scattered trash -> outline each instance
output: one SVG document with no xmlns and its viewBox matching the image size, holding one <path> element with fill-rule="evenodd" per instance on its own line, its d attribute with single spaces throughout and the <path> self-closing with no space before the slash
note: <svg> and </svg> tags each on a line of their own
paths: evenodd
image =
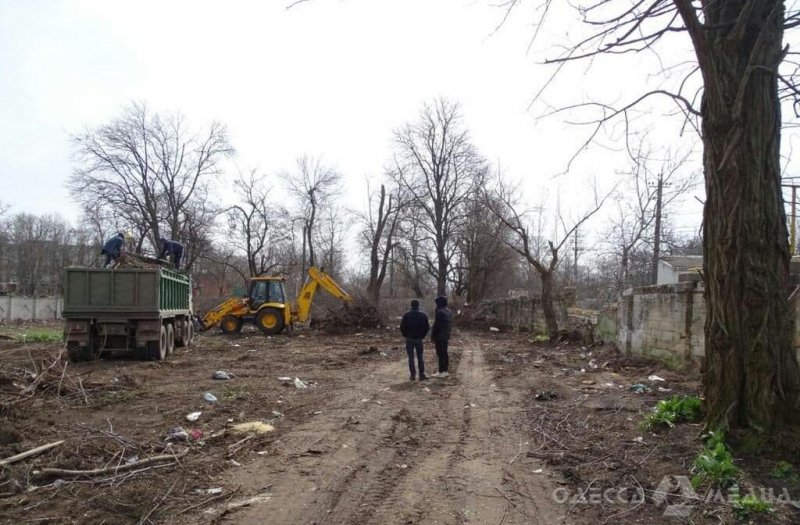
<svg viewBox="0 0 800 525">
<path fill-rule="evenodd" d="M 209 392 L 205 392 L 203 396 L 204 400 L 209 403 L 216 403 L 218 400 L 216 396 Z"/>
<path fill-rule="evenodd" d="M 382 405 L 382 402 L 378 400 L 374 401 L 377 403 L 375 404 Z"/>
<path fill-rule="evenodd" d="M 249 421 L 251 422 L 240 423 L 232 427 L 232 430 L 236 433 L 250 433 L 263 434 L 271 432 L 275 430 L 273 426 L 260 421 Z"/>
<path fill-rule="evenodd" d="M 176 427 L 169 430 L 165 439 L 165 441 L 186 441 L 188 438 L 188 434 L 186 430 L 181 427 Z"/>
<path fill-rule="evenodd" d="M 408 465 L 406 464 L 402 464 L 400 465 L 397 466 L 401 469 L 405 469 L 408 468 Z"/>
<path fill-rule="evenodd" d="M 599 367 L 593 359 L 591 359 L 588 364 L 589 368 L 594 369 L 598 369 Z"/>
<path fill-rule="evenodd" d="M 196 441 L 201 440 L 204 435 L 202 429 L 192 429 L 189 433 L 189 438 L 190 436 L 191 440 Z"/>
<path fill-rule="evenodd" d="M 316 415 L 320 415 L 324 412 L 320 411 L 316 411 L 312 414 Z"/>
<path fill-rule="evenodd" d="M 604 385 L 603 386 L 611 388 L 614 388 L 614 383 L 608 382 L 609 383 L 604 383 Z"/>
<path fill-rule="evenodd" d="M 263 456 L 268 454 L 268 451 L 264 450 L 263 451 L 259 451 L 255 453 L 258 455 Z"/>
<path fill-rule="evenodd" d="M 644 441 L 643 437 L 641 436 L 639 436 L 635 438 L 634 437 L 633 441 L 639 443 L 643 443 Z"/>
<path fill-rule="evenodd" d="M 533 471 L 532 472 L 536 474 L 539 474 L 543 472 L 543 469 L 539 468 L 541 469 L 537 469 Z"/>
<path fill-rule="evenodd" d="M 292 381 L 292 379 L 291 377 L 287 377 L 283 376 L 285 377 L 278 377 L 277 380 L 284 382 L 288 382 Z"/>
<path fill-rule="evenodd" d="M 663 382 L 666 381 L 665 379 L 660 377 L 656 375 L 650 375 L 649 377 L 648 375 L 648 380 L 651 381 Z"/>
<path fill-rule="evenodd" d="M 535 395 L 535 399 L 539 401 L 545 401 L 554 399 L 558 398 L 558 393 L 548 390 L 544 390 L 546 391 L 541 391 Z"/>
<path fill-rule="evenodd" d="M 199 494 L 208 495 L 217 495 L 222 494 L 223 490 L 223 489 L 219 487 L 214 487 L 216 488 L 202 489 L 195 489 L 195 493 Z"/>
<path fill-rule="evenodd" d="M 212 379 L 217 380 L 229 380 L 234 378 L 236 376 L 232 373 L 223 371 L 215 371 L 212 376 Z"/>
<path fill-rule="evenodd" d="M 423 391 L 424 390 L 426 392 L 430 393 L 431 391 L 428 387 L 424 387 Z"/>
<path fill-rule="evenodd" d="M 138 463 L 139 461 L 139 456 L 135 455 L 130 457 L 124 462 L 127 464 L 131 464 Z"/>
<path fill-rule="evenodd" d="M 233 344 L 230 346 L 235 347 L 240 347 L 240 344 Z"/>
<path fill-rule="evenodd" d="M 641 383 L 637 383 L 629 387 L 629 390 L 634 393 L 639 394 L 651 392 L 651 388 L 650 387 L 646 385 Z"/>
<path fill-rule="evenodd" d="M 580 371 L 580 373 L 586 373 L 586 372 L 585 368 L 581 368 Z"/>
<path fill-rule="evenodd" d="M 369 401 L 369 399 L 368 398 L 365 398 L 361 399 L 361 402 L 365 402 L 365 403 Z"/>
<path fill-rule="evenodd" d="M 276 417 L 280 418 L 284 416 L 283 415 L 281 412 L 272 410 L 271 414 L 275 417 Z"/>
<path fill-rule="evenodd" d="M 658 391 L 661 392 L 671 392 L 672 390 L 673 389 L 661 387 L 658 387 Z"/>
<path fill-rule="evenodd" d="M 496 327 L 493 326 L 488 329 L 492 332 L 500 332 L 500 329 Z"/>
<path fill-rule="evenodd" d="M 584 380 L 580 382 L 584 385 L 591 385 L 595 384 L 595 381 L 591 380 Z"/>
<path fill-rule="evenodd" d="M 295 376 L 294 382 L 294 386 L 299 389 L 304 389 L 308 388 L 308 384 L 296 377 Z"/>
<path fill-rule="evenodd" d="M 237 461 L 233 459 L 230 459 L 229 461 L 233 466 L 240 467 L 243 465 Z"/>
<path fill-rule="evenodd" d="M 197 421 L 202 413 L 203 412 L 198 411 L 190 413 L 186 417 L 186 419 L 191 422 Z"/>
<path fill-rule="evenodd" d="M 113 384 L 117 384 L 119 383 L 119 379 L 116 377 L 115 377 L 111 379 L 111 383 Z"/>
</svg>

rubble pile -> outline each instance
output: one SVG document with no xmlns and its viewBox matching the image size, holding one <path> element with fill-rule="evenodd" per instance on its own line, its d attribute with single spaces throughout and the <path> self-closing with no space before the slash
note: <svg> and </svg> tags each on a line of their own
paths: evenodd
<svg viewBox="0 0 800 525">
<path fill-rule="evenodd" d="M 341 334 L 352 333 L 371 328 L 377 328 L 383 326 L 383 323 L 380 314 L 376 308 L 370 304 L 357 302 L 353 304 L 346 304 L 337 309 L 329 309 L 326 315 L 318 317 L 311 322 L 313 326 L 328 333 L 335 334 Z"/>
</svg>

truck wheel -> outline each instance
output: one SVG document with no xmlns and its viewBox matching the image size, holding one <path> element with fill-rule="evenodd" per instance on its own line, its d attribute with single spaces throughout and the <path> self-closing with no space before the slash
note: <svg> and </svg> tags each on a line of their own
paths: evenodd
<svg viewBox="0 0 800 525">
<path fill-rule="evenodd" d="M 263 308 L 258 313 L 256 317 L 256 324 L 261 331 L 266 334 L 278 334 L 283 330 L 285 325 L 283 313 L 282 311 L 275 308 Z"/>
<path fill-rule="evenodd" d="M 167 351 L 166 350 L 167 355 L 172 355 L 174 351 L 175 345 L 175 335 L 174 328 L 173 324 L 167 324 L 166 327 Z"/>
<path fill-rule="evenodd" d="M 193 328 L 191 319 L 186 319 L 181 323 L 182 327 L 181 331 L 180 336 L 175 338 L 175 347 L 182 347 L 189 346 L 192 336 L 192 332 Z"/>
<path fill-rule="evenodd" d="M 194 324 L 190 321 L 185 323 L 185 327 L 184 332 L 185 334 L 184 343 L 186 347 L 190 346 L 193 340 L 194 330 Z"/>
<path fill-rule="evenodd" d="M 232 334 L 240 332 L 242 328 L 242 319 L 234 316 L 226 315 L 220 322 L 220 327 L 223 333 L 228 334 Z"/>
<path fill-rule="evenodd" d="M 165 326 L 162 325 L 160 331 L 159 341 L 151 341 L 147 343 L 149 358 L 153 360 L 162 360 L 166 358 L 167 354 L 167 335 Z"/>
<path fill-rule="evenodd" d="M 67 352 L 69 360 L 74 363 L 82 361 L 81 357 L 80 346 L 78 342 L 69 342 L 67 345 Z"/>
</svg>

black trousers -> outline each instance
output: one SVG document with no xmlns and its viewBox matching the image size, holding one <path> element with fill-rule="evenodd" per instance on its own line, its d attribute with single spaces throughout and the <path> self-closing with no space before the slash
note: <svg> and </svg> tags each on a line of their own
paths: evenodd
<svg viewBox="0 0 800 525">
<path fill-rule="evenodd" d="M 440 341 L 442 340 L 435 340 L 435 346 L 438 359 L 438 372 L 449 372 L 448 340 Z"/>
<path fill-rule="evenodd" d="M 410 377 L 412 380 L 416 378 L 415 361 L 414 362 L 415 352 L 419 368 L 419 377 L 424 379 L 425 375 L 423 353 L 423 341 L 419 339 L 406 339 L 406 347 Z"/>
</svg>

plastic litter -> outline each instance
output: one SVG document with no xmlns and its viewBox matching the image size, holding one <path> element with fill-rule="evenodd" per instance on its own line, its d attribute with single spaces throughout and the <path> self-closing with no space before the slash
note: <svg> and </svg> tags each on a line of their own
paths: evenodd
<svg viewBox="0 0 800 525">
<path fill-rule="evenodd" d="M 236 376 L 232 373 L 223 371 L 215 371 L 212 375 L 212 379 L 217 380 L 229 380 L 234 378 Z"/>
<path fill-rule="evenodd" d="M 272 416 L 279 418 L 283 417 L 283 415 L 281 412 L 272 410 L 274 411 L 271 412 Z"/>
<path fill-rule="evenodd" d="M 176 427 L 169 430 L 165 439 L 165 441 L 186 441 L 188 438 L 188 434 L 186 430 L 181 427 Z"/>
<path fill-rule="evenodd" d="M 299 389 L 304 389 L 308 388 L 308 384 L 296 377 L 295 377 L 293 382 L 295 387 Z"/>
<path fill-rule="evenodd" d="M 203 396 L 204 400 L 209 403 L 216 403 L 218 400 L 216 396 L 209 392 L 205 392 Z"/>
<path fill-rule="evenodd" d="M 271 432 L 275 430 L 275 427 L 272 426 L 261 421 L 251 421 L 237 424 L 232 427 L 233 432 L 238 433 L 248 433 L 263 434 Z"/>
<path fill-rule="evenodd" d="M 663 382 L 666 381 L 665 379 L 660 377 L 656 375 L 650 375 L 649 377 L 648 375 L 648 380 L 651 381 Z"/>
<path fill-rule="evenodd" d="M 197 489 L 193 492 L 200 494 L 209 495 L 215 495 L 222 494 L 223 490 L 223 489 L 219 487 L 214 487 L 216 488 L 202 489 Z"/>
<path fill-rule="evenodd" d="M 638 384 L 631 385 L 629 388 L 630 391 L 634 393 L 639 394 L 651 392 L 651 388 L 648 386 L 642 383 L 636 383 Z"/>
<path fill-rule="evenodd" d="M 493 326 L 488 329 L 492 332 L 500 332 L 500 329 L 496 327 Z"/>
<path fill-rule="evenodd" d="M 658 391 L 661 392 L 671 392 L 672 390 L 673 389 L 661 387 L 658 387 Z"/>
<path fill-rule="evenodd" d="M 189 438 L 190 436 L 191 440 L 196 441 L 201 440 L 204 435 L 202 429 L 192 429 L 189 433 Z"/>
<path fill-rule="evenodd" d="M 558 397 L 558 393 L 548 390 L 544 390 L 546 391 L 541 391 L 535 395 L 535 399 L 539 401 L 545 401 L 555 399 Z"/>
<path fill-rule="evenodd" d="M 186 419 L 191 422 L 197 421 L 202 413 L 203 412 L 198 411 L 190 413 L 186 417 Z"/>
<path fill-rule="evenodd" d="M 283 376 L 285 377 L 278 377 L 277 380 L 284 382 L 288 382 L 292 381 L 292 379 L 291 377 L 287 377 Z"/>
</svg>

